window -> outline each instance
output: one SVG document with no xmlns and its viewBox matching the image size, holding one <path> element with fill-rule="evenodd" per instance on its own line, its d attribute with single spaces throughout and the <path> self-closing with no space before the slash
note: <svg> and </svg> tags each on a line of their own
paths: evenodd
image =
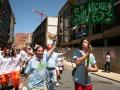
<svg viewBox="0 0 120 90">
<path fill-rule="evenodd" d="M 92 31 L 93 31 L 93 35 L 94 34 L 102 33 L 102 28 L 100 24 L 95 24 L 97 25 L 93 26 Z"/>
</svg>

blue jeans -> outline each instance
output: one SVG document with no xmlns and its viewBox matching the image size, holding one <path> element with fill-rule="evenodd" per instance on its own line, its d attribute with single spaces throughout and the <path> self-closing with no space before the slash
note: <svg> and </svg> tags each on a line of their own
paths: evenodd
<svg viewBox="0 0 120 90">
<path fill-rule="evenodd" d="M 37 87 L 32 89 L 30 90 L 48 90 L 47 87 Z"/>
<path fill-rule="evenodd" d="M 57 79 L 56 70 L 48 70 L 47 73 L 48 77 L 47 75 L 47 84 L 48 90 L 54 90 L 56 82 L 57 82 Z"/>
</svg>

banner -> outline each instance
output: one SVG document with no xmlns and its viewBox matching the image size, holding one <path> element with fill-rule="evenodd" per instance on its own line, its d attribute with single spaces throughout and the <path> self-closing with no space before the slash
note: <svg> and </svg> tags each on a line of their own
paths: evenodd
<svg viewBox="0 0 120 90">
<path fill-rule="evenodd" d="M 71 9 L 72 13 L 71 22 L 72 22 L 72 26 L 77 26 L 81 24 L 90 24 L 88 23 L 93 24 L 108 24 L 113 22 L 114 20 L 113 4 L 113 0 L 88 0 L 88 2 L 87 2 L 82 5 L 78 4 L 74 4 Z"/>
<path fill-rule="evenodd" d="M 0 75 L 5 74 L 11 73 L 11 72 L 20 70 L 20 68 L 19 61 L 17 60 L 8 60 L 10 61 L 2 62 L 2 64 L 0 66 Z"/>
</svg>

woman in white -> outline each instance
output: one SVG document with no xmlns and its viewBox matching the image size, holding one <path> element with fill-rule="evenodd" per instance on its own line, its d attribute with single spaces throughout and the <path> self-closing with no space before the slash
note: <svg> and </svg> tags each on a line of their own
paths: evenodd
<svg viewBox="0 0 120 90">
<path fill-rule="evenodd" d="M 3 51 L 4 56 L 1 58 L 1 65 L 0 69 L 1 67 L 1 72 L 4 74 L 0 75 L 1 81 L 0 82 L 3 90 L 4 88 L 6 90 L 9 83 L 9 74 L 7 72 L 10 70 L 6 71 L 5 70 L 4 68 L 6 68 L 7 63 L 11 60 L 10 55 L 10 50 L 7 48 L 6 47 Z"/>
<path fill-rule="evenodd" d="M 11 71 L 11 75 L 13 86 L 15 90 L 19 90 L 20 74 L 20 68 L 21 64 L 20 55 L 17 55 L 17 50 L 15 49 L 13 49 L 11 55 L 11 59 L 14 64 L 13 63 L 13 68 L 14 68 L 12 72 Z"/>
<path fill-rule="evenodd" d="M 109 74 L 110 70 L 111 58 L 109 52 L 107 52 L 105 58 L 106 61 L 105 66 L 105 72 L 108 72 Z"/>
<path fill-rule="evenodd" d="M 32 57 L 34 55 L 33 52 L 32 48 L 28 46 L 29 47 L 24 47 L 22 51 L 21 49 L 20 55 L 21 55 L 22 64 L 22 68 L 21 72 L 23 75 L 26 68 L 29 61 Z"/>
</svg>

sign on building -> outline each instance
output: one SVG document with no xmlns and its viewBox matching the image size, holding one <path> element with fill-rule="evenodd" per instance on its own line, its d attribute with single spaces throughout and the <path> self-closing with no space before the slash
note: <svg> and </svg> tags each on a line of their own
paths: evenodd
<svg viewBox="0 0 120 90">
<path fill-rule="evenodd" d="M 72 22 L 72 25 L 75 26 L 81 24 L 89 24 L 87 23 L 94 24 L 98 24 L 102 23 L 105 24 L 112 23 L 114 19 L 113 10 L 113 0 L 88 0 L 85 4 L 81 5 L 73 5 L 72 10 L 72 20 L 71 18 Z"/>
</svg>

